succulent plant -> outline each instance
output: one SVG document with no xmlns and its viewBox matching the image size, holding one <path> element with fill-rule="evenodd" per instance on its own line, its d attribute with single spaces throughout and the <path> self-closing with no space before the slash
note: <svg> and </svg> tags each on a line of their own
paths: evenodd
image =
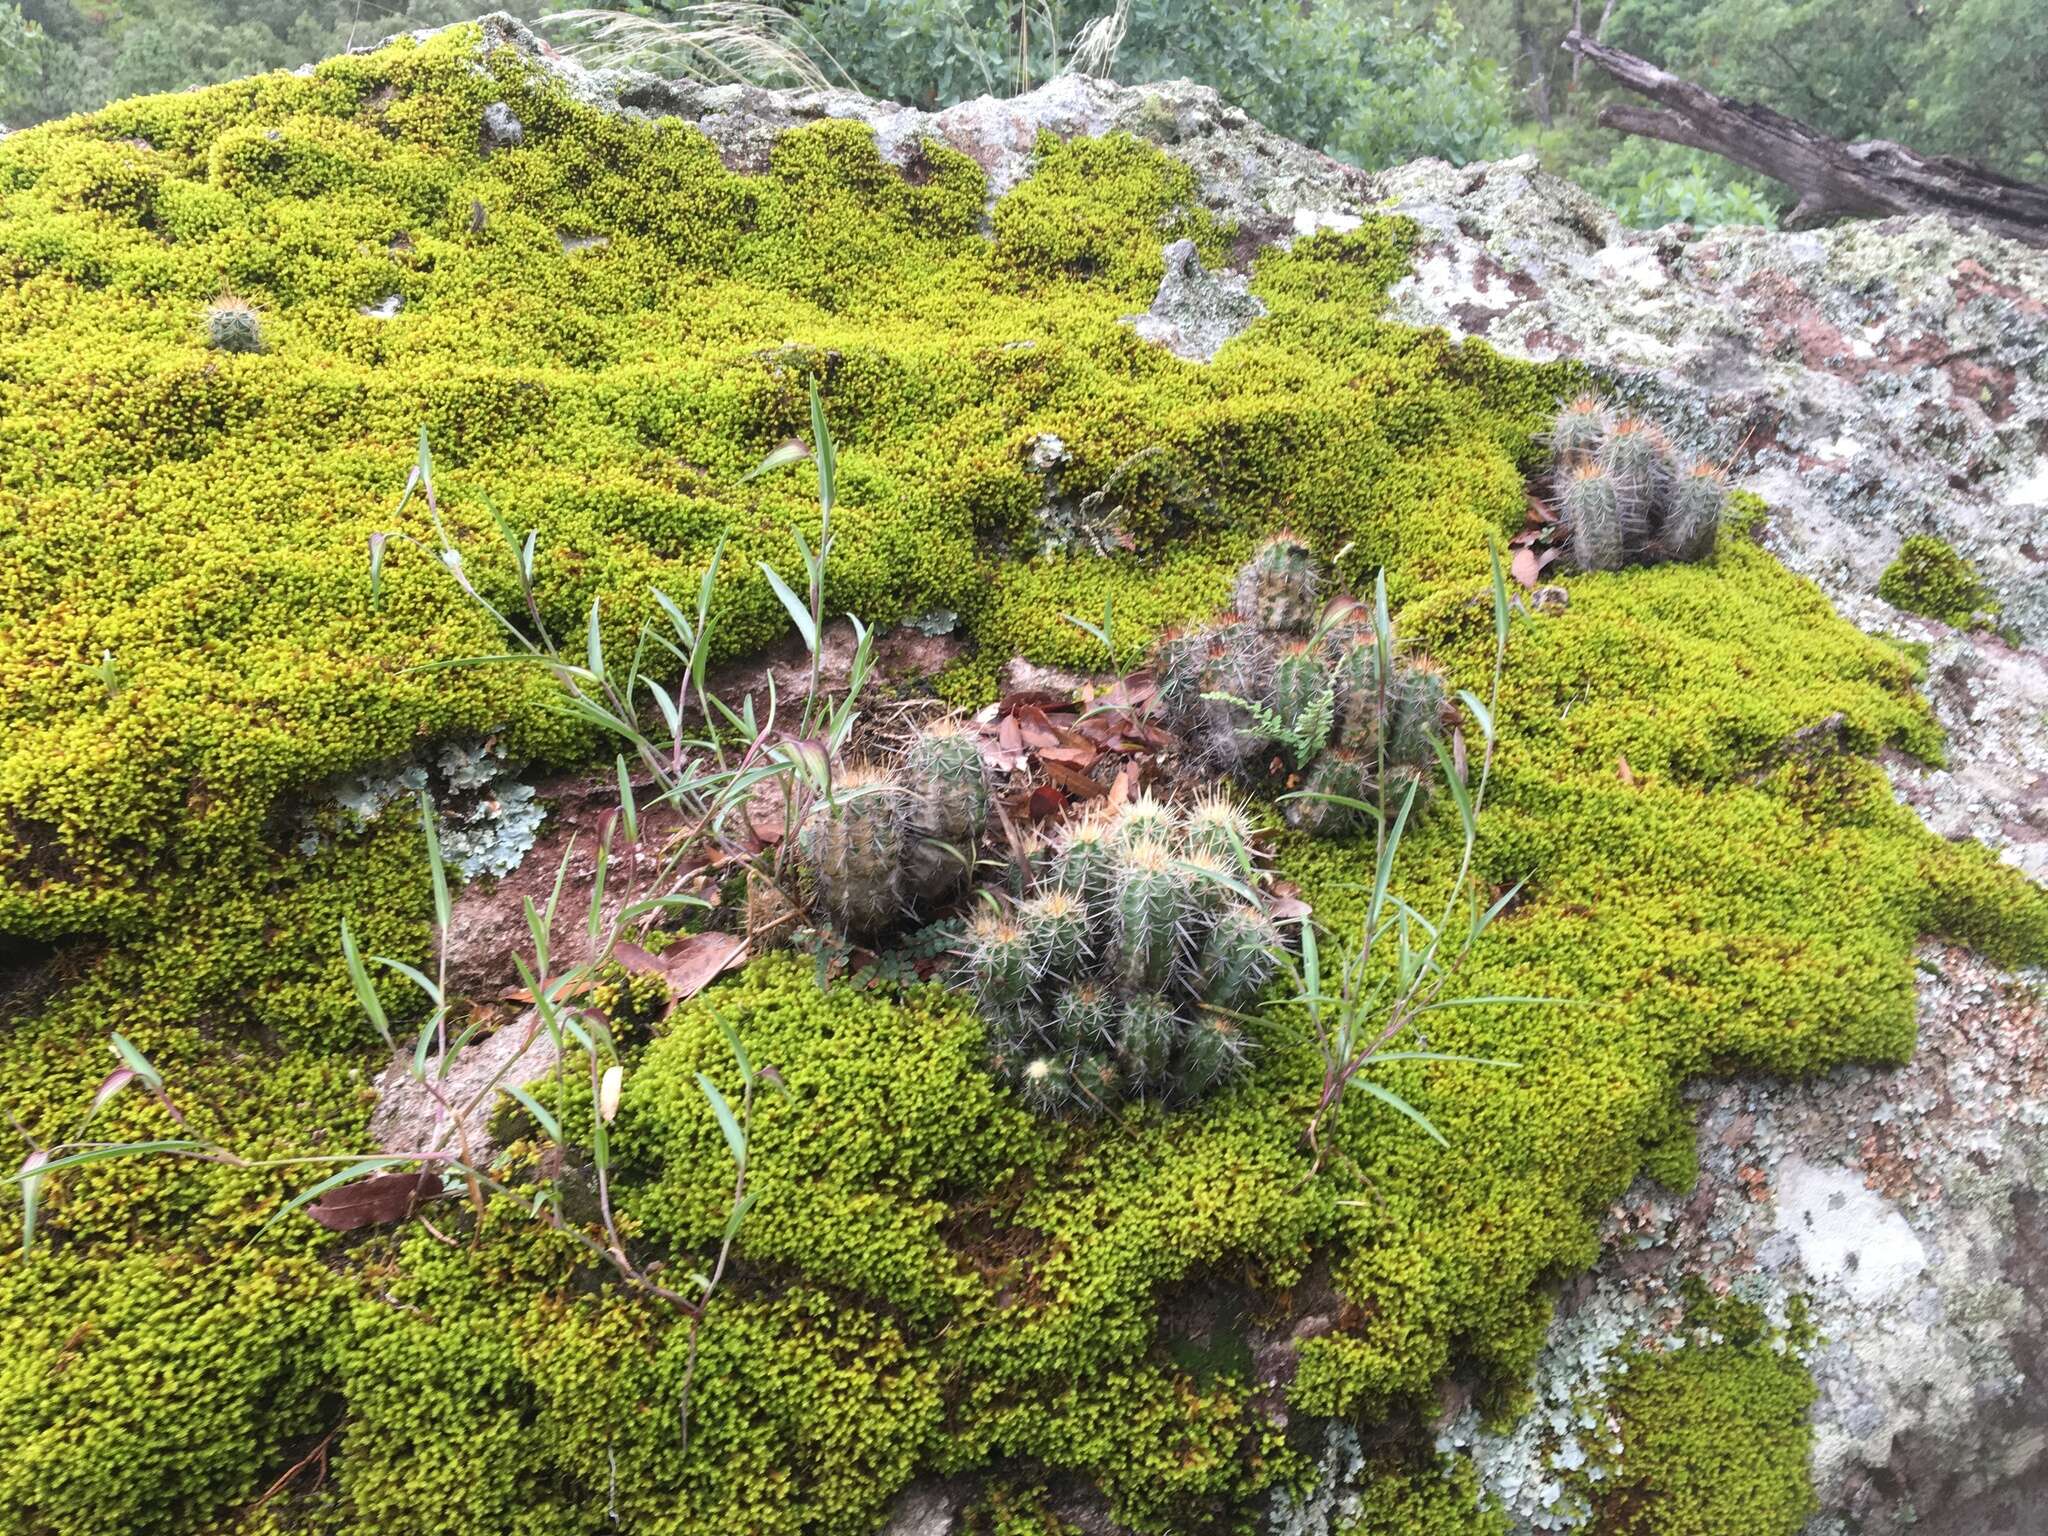
<svg viewBox="0 0 2048 1536">
<path fill-rule="evenodd" d="M 1386 760 L 1395 763 L 1423 766 L 1434 759 L 1433 738 L 1440 734 L 1449 691 L 1443 671 L 1425 658 L 1397 665 L 1388 691 L 1387 716 L 1383 724 Z"/>
<path fill-rule="evenodd" d="M 1321 647 L 1308 639 L 1289 641 L 1280 648 L 1274 664 L 1272 681 L 1264 702 L 1278 720 L 1288 727 L 1298 727 L 1309 718 L 1328 693 L 1333 694 L 1334 684 Z M 1301 757 L 1304 749 L 1300 744 L 1288 744 L 1290 759 Z M 1307 751 L 1310 756 L 1323 743 L 1317 742 Z M 1298 760 L 1292 766 L 1302 766 Z"/>
<path fill-rule="evenodd" d="M 1704 559 L 1713 553 L 1729 493 L 1727 478 L 1717 466 L 1696 462 L 1674 485 L 1664 520 L 1661 539 L 1671 559 L 1690 562 Z"/>
<path fill-rule="evenodd" d="M 1375 746 L 1381 729 L 1382 700 L 1376 645 L 1369 641 L 1350 643 L 1334 656 L 1331 677 L 1334 690 L 1332 738 L 1338 745 L 1369 751 Z"/>
<path fill-rule="evenodd" d="M 975 739 L 956 724 L 942 721 L 915 734 L 905 749 L 899 772 L 903 787 L 901 814 L 905 838 L 904 875 L 910 891 L 929 904 L 957 897 L 972 874 L 975 848 L 991 805 L 988 774 Z"/>
<path fill-rule="evenodd" d="M 1654 423 L 1635 415 L 1609 421 L 1598 402 L 1583 398 L 1561 409 L 1549 436 L 1555 454 L 1554 493 L 1571 560 L 1581 570 L 1606 571 L 1669 560 L 1696 561 L 1712 555 L 1727 498 L 1726 480 L 1716 467 L 1697 463 L 1681 468 L 1666 434 Z"/>
<path fill-rule="evenodd" d="M 857 765 L 841 772 L 830 795 L 813 807 L 799 832 L 799 851 L 810 872 L 819 901 L 841 932 L 865 936 L 885 929 L 898 921 L 903 908 L 901 872 L 903 845 L 898 802 L 900 791 L 894 779 L 879 769 Z"/>
<path fill-rule="evenodd" d="M 1243 807 L 1222 792 L 1210 790 L 1185 808 L 1145 795 L 1111 813 L 1085 815 L 1066 831 L 1013 907 L 991 903 L 971 921 L 959 948 L 958 982 L 972 995 L 987 1027 L 993 1066 L 1027 1104 L 1044 1112 L 1093 1114 L 1133 1095 L 1166 1103 L 1186 1102 L 1233 1074 L 1246 1058 L 1245 1041 L 1235 1028 L 1216 1032 L 1203 1010 L 1249 1011 L 1277 969 L 1281 932 L 1264 909 L 1264 879 L 1252 856 L 1253 826 Z"/>
<path fill-rule="evenodd" d="M 1255 700 L 1263 690 L 1271 658 L 1270 642 L 1241 621 L 1212 629 L 1200 681 L 1200 703 L 1191 721 L 1183 722 L 1203 764 L 1220 773 L 1237 773 L 1259 757 L 1265 745 L 1250 710 L 1228 699 Z"/>
<path fill-rule="evenodd" d="M 1593 395 L 1581 395 L 1562 406 L 1554 419 L 1549 435 L 1550 446 L 1559 465 L 1570 465 L 1589 461 L 1602 445 L 1613 425 L 1612 417 L 1604 403 Z"/>
<path fill-rule="evenodd" d="M 1110 902 L 1110 956 L 1119 984 L 1131 989 L 1156 989 L 1167 984 L 1180 958 L 1188 906 L 1185 876 L 1177 870 L 1165 843 L 1148 841 L 1128 848 L 1117 864 Z"/>
<path fill-rule="evenodd" d="M 1217 916 L 1204 939 L 1197 968 L 1196 986 L 1203 1000 L 1220 1008 L 1240 1010 L 1250 1007 L 1275 972 L 1281 936 L 1266 913 L 1240 902 L 1225 907 Z"/>
<path fill-rule="evenodd" d="M 233 353 L 254 354 L 264 350 L 258 314 L 250 305 L 236 298 L 224 297 L 208 307 L 205 317 L 205 330 L 208 344 L 212 349 Z"/>
<path fill-rule="evenodd" d="M 1064 982 L 1079 975 L 1091 957 L 1090 914 L 1082 899 L 1069 892 L 1054 887 L 1033 897 L 1018 907 L 1018 918 L 1030 956 L 1033 982 Z"/>
<path fill-rule="evenodd" d="M 1304 541 L 1292 533 L 1283 532 L 1265 540 L 1239 573 L 1235 590 L 1236 610 L 1250 625 L 1264 632 L 1280 634 L 1307 634 L 1316 619 L 1320 573 L 1312 551 Z"/>
<path fill-rule="evenodd" d="M 1359 750 L 1339 747 L 1324 750 L 1305 770 L 1295 798 L 1286 800 L 1283 813 L 1289 825 L 1314 836 L 1337 836 L 1361 824 L 1367 814 L 1346 801 L 1370 804 L 1377 800 L 1374 757 Z"/>
<path fill-rule="evenodd" d="M 1140 992 L 1126 998 L 1117 1019 L 1117 1060 L 1125 1077 L 1138 1089 L 1165 1087 L 1172 1056 L 1184 1030 L 1172 1004 L 1161 992 Z"/>
</svg>

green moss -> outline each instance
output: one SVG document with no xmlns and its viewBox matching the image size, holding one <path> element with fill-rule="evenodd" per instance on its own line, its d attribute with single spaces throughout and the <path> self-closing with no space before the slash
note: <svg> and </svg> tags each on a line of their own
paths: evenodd
<svg viewBox="0 0 2048 1536">
<path fill-rule="evenodd" d="M 1357 1517 L 1341 1527 L 1341 1536 L 1505 1536 L 1509 1529 L 1504 1516 L 1483 1508 L 1476 1475 L 1468 1462 L 1424 1459 L 1407 1462 L 1383 1457 L 1364 1474 L 1363 1508 Z"/>
<path fill-rule="evenodd" d="M 0 1036 L 0 1103 L 38 1138 L 72 1135 L 121 1029 L 161 1065 L 194 1129 L 256 1155 L 359 1149 L 382 1056 L 353 1005 L 335 937 L 346 915 L 366 952 L 419 958 L 429 917 L 418 830 L 391 818 L 302 854 L 292 806 L 309 786 L 458 733 L 489 731 L 540 764 L 582 762 L 593 745 L 526 673 L 409 670 L 495 644 L 431 557 L 393 540 L 377 605 L 366 575 L 372 533 L 428 534 L 423 506 L 394 510 L 422 422 L 432 437 L 443 512 L 489 596 L 514 592 L 483 501 L 539 534 L 542 613 L 565 633 L 599 600 L 608 641 L 624 650 L 655 586 L 689 592 L 720 537 L 729 541 L 716 609 L 728 654 L 777 638 L 787 621 L 755 562 L 795 575 L 790 529 L 816 516 L 806 476 L 740 477 L 807 422 L 806 378 L 820 376 L 842 455 L 830 604 L 878 623 L 950 608 L 979 648 L 944 681 L 954 698 L 984 699 L 1008 655 L 1092 668 L 1100 647 L 1061 615 L 1114 619 L 1119 660 L 1226 599 L 1230 569 L 1258 534 L 1291 524 L 1356 587 L 1384 563 L 1403 636 L 1480 688 L 1491 638 L 1487 541 L 1520 524 L 1537 428 L 1577 378 L 1382 319 L 1414 232 L 1393 218 L 1262 254 L 1252 277 L 1270 312 L 1205 369 L 1140 343 L 1128 328 L 1178 235 L 1222 262 L 1235 234 L 1202 209 L 1189 171 L 1131 139 L 1040 145 L 1036 175 L 984 213 L 981 172 L 938 145 L 905 178 L 844 122 L 785 135 L 761 176 L 733 174 L 693 128 L 599 115 L 461 30 L 312 71 L 123 104 L 0 142 L 0 932 L 49 963 L 48 985 Z M 1550 1279 L 1593 1261 L 1597 1215 L 1640 1169 L 1686 1177 L 1681 1081 L 1724 1065 L 1806 1072 L 1910 1049 L 1914 939 L 1942 930 L 2013 963 L 2048 959 L 2048 901 L 1990 858 L 1934 840 L 1889 795 L 1869 753 L 1940 750 L 1907 657 L 1858 635 L 1759 549 L 1730 538 L 1715 564 L 1572 578 L 1569 612 L 1517 622 L 1481 858 L 1487 882 L 1525 887 L 1459 984 L 1583 1005 L 1443 1014 L 1430 1044 L 1517 1068 L 1403 1062 L 1376 1071 L 1446 1133 L 1442 1149 L 1361 1094 L 1346 1103 L 1343 1171 L 1311 1182 L 1299 1137 L 1320 1081 L 1296 1016 L 1275 1008 L 1246 1084 L 1194 1110 L 1062 1127 L 1027 1116 L 986 1078 L 980 1023 L 947 994 L 820 993 L 798 960 L 762 959 L 664 1020 L 652 986 L 608 975 L 598 1000 L 631 1024 L 616 1199 L 642 1257 L 687 1274 L 720 1225 L 731 1168 L 694 1074 L 731 1082 L 718 1012 L 789 1085 L 758 1106 L 750 1212 L 730 1284 L 705 1323 L 688 1453 L 678 1437 L 688 1326 L 606 1278 L 513 1209 L 441 1211 L 454 1237 L 330 1234 L 293 1217 L 249 1245 L 304 1170 L 106 1163 L 50 1181 L 47 1252 L 0 1271 L 0 1317 L 29 1344 L 1 1369 L 0 1518 L 29 1529 L 581 1531 L 795 1532 L 868 1530 L 913 1475 L 992 1469 L 1021 1487 L 1085 1480 L 1144 1531 L 1240 1530 L 1302 1465 L 1269 1428 L 1232 1339 L 1191 1355 L 1174 1311 L 1188 1294 L 1243 1294 L 1262 1307 L 1326 1269 L 1345 1299 L 1342 1326 L 1303 1348 L 1294 1412 L 1422 1412 L 1454 1360 L 1516 1377 L 1541 1344 Z M 1070 446 L 1062 495 L 1104 489 L 1134 547 L 1114 557 L 1041 557 L 1029 444 L 1047 432 Z M 1376 1462 L 1363 1529 L 1487 1530 L 1430 1463 Z M 1356 929 L 1365 848 L 1287 839 L 1280 858 L 1335 935 Z M 262 354 L 209 352 L 199 318 L 226 291 L 262 312 Z M 1440 814 L 1413 835 L 1397 877 L 1419 896 L 1447 878 L 1455 850 Z M 253 1500 L 345 1414 L 322 1489 Z M 109 1138 L 167 1133 L 163 1110 L 127 1094 L 94 1123 Z M 480 155 L 479 113 L 504 98 L 526 125 L 523 147 Z M 1836 713 L 1845 753 L 1818 763 L 1780 749 Z M 210 1397 L 132 1361 L 191 1358 L 225 1381 Z"/>
<path fill-rule="evenodd" d="M 1687 1325 L 1712 1331 L 1716 1341 L 1656 1354 L 1635 1353 L 1609 1405 L 1619 1421 L 1622 1450 L 1617 1471 L 1599 1488 L 1592 1530 L 1600 1536 L 1720 1536 L 1737 1531 L 1763 1536 L 1795 1536 L 1816 1508 L 1806 1471 L 1813 1432 L 1807 1414 L 1817 1392 L 1798 1358 L 1756 1308 L 1732 1298 L 1693 1297 Z"/>
<path fill-rule="evenodd" d="M 1990 590 L 1982 584 L 1973 568 L 1946 543 L 1929 535 L 1907 537 L 1892 563 L 1886 567 L 1879 578 L 1878 593 L 1885 601 L 1902 610 L 1930 617 L 1960 629 L 1983 623 L 1995 625 L 2001 608 Z"/>
</svg>

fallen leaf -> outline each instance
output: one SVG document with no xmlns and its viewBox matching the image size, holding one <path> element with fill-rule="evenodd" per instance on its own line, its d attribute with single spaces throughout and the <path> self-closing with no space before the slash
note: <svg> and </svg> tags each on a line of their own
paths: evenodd
<svg viewBox="0 0 2048 1536">
<path fill-rule="evenodd" d="M 1033 788 L 1028 798 L 1027 815 L 1034 821 L 1043 821 L 1055 818 L 1064 810 L 1068 802 L 1067 797 L 1058 787 L 1047 784 Z"/>
<path fill-rule="evenodd" d="M 1043 709 L 1035 705 L 1028 705 L 1015 712 L 1011 718 L 1015 722 L 1024 745 L 1035 750 L 1056 746 L 1060 738 Z"/>
<path fill-rule="evenodd" d="M 1537 558 L 1537 565 L 1539 573 L 1557 560 L 1563 553 L 1563 547 L 1554 545 L 1539 551 Z"/>
<path fill-rule="evenodd" d="M 999 713 L 1005 716 L 1013 715 L 1020 710 L 1034 707 L 1043 710 L 1069 708 L 1073 701 L 1071 694 L 1049 689 L 1026 689 L 1007 695 L 1000 702 Z"/>
<path fill-rule="evenodd" d="M 439 1175 L 429 1170 L 416 1173 L 391 1173 L 374 1175 L 343 1185 L 306 1207 L 308 1214 L 323 1227 L 338 1232 L 401 1221 L 411 1214 L 418 1201 L 440 1193 L 443 1184 Z"/>
<path fill-rule="evenodd" d="M 1042 765 L 1047 778 L 1074 798 L 1087 800 L 1100 798 L 1107 792 L 1105 786 L 1086 775 L 1055 760 L 1047 759 Z"/>
<path fill-rule="evenodd" d="M 1618 778 L 1623 785 L 1632 788 L 1638 785 L 1639 780 L 1624 755 L 1618 755 Z"/>
<path fill-rule="evenodd" d="M 1537 584 L 1541 568 L 1534 550 L 1526 546 L 1516 550 L 1511 561 L 1511 571 L 1516 581 L 1526 589 L 1533 590 Z"/>
<path fill-rule="evenodd" d="M 1015 715 L 1003 717 L 998 730 L 998 744 L 1005 753 L 1013 754 L 1021 758 L 1025 749 L 1025 743 Z"/>
<path fill-rule="evenodd" d="M 1042 764 L 1060 764 L 1080 770 L 1090 768 L 1102 753 L 1092 745 L 1077 746 L 1057 745 L 1041 749 L 1038 756 Z"/>
<path fill-rule="evenodd" d="M 761 844 L 771 847 L 781 842 L 786 834 L 785 807 L 781 794 L 767 784 L 759 787 L 747 803 L 746 814 L 749 827 Z"/>
<path fill-rule="evenodd" d="M 748 942 L 743 936 L 720 933 L 699 933 L 685 936 L 657 955 L 627 942 L 615 945 L 613 955 L 630 974 L 659 974 L 668 989 L 672 1007 L 696 994 L 720 975 L 744 962 L 748 955 Z"/>
</svg>

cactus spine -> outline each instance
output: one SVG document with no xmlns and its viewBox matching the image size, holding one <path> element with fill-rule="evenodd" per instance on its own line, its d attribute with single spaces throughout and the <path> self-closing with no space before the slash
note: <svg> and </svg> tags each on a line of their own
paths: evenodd
<svg viewBox="0 0 2048 1536">
<path fill-rule="evenodd" d="M 1373 759 L 1351 748 L 1332 748 L 1319 755 L 1304 774 L 1297 798 L 1286 800 L 1283 813 L 1288 824 L 1313 836 L 1337 836 L 1360 824 L 1368 814 L 1341 800 L 1370 804 L 1376 799 Z"/>
<path fill-rule="evenodd" d="M 1168 1066 L 1181 1031 L 1173 1006 L 1158 992 L 1142 992 L 1125 1000 L 1118 1023 L 1118 1062 L 1125 1075 L 1141 1090 L 1164 1085 Z"/>
<path fill-rule="evenodd" d="M 1554 419 L 1550 434 L 1550 445 L 1560 466 L 1588 462 L 1599 450 L 1612 428 L 1612 419 L 1605 405 L 1594 396 L 1581 395 L 1561 408 Z"/>
<path fill-rule="evenodd" d="M 1220 1008 L 1240 1010 L 1250 1007 L 1275 971 L 1280 936 L 1267 915 L 1241 903 L 1226 907 L 1217 917 L 1203 943 L 1196 982 L 1203 1000 Z"/>
<path fill-rule="evenodd" d="M 1569 534 L 1571 559 L 1584 571 L 1619 570 L 1627 558 L 1623 505 L 1626 496 L 1613 474 L 1597 463 L 1587 462 L 1571 466 L 1559 490 L 1559 511 Z"/>
<path fill-rule="evenodd" d="M 905 750 L 900 772 L 904 784 L 903 819 L 906 838 L 904 874 L 911 890 L 927 902 L 942 902 L 960 894 L 972 871 L 975 845 L 989 813 L 990 795 L 987 772 L 974 739 L 954 723 L 944 722 L 916 733 Z"/>
<path fill-rule="evenodd" d="M 1078 975 L 1091 957 L 1089 912 L 1078 897 L 1057 888 L 1039 894 L 1019 907 L 1019 918 L 1029 954 L 1033 981 L 1064 982 Z"/>
<path fill-rule="evenodd" d="M 1144 842 L 1130 849 L 1119 863 L 1111 903 L 1112 958 L 1120 983 L 1129 988 L 1155 990 L 1166 985 L 1180 952 L 1187 893 L 1173 867 L 1165 844 Z"/>
<path fill-rule="evenodd" d="M 1700 561 L 1713 553 L 1728 497 L 1727 479 L 1717 467 L 1697 462 L 1676 483 L 1665 519 L 1663 542 L 1671 558 L 1683 561 Z"/>
<path fill-rule="evenodd" d="M 1443 672 L 1432 663 L 1424 660 L 1397 667 L 1389 695 L 1385 729 L 1387 758 L 1393 762 L 1414 765 L 1428 764 L 1434 757 L 1432 739 L 1441 732 L 1448 691 Z"/>
<path fill-rule="evenodd" d="M 1337 744 L 1364 751 L 1373 750 L 1380 731 L 1382 701 L 1376 645 L 1369 642 L 1355 642 L 1344 647 L 1333 660 L 1332 683 L 1334 690 L 1333 739 Z"/>
</svg>

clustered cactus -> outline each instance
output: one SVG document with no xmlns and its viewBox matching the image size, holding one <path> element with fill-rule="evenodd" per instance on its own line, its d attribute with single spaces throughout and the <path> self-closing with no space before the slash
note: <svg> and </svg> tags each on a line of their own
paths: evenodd
<svg viewBox="0 0 2048 1536">
<path fill-rule="evenodd" d="M 205 328 L 208 345 L 217 350 L 233 353 L 257 353 L 264 349 L 257 312 L 245 302 L 234 298 L 225 297 L 210 305 L 205 316 Z"/>
<path fill-rule="evenodd" d="M 1252 826 L 1243 808 L 1222 794 L 1206 794 L 1184 810 L 1145 794 L 1114 809 L 1081 816 L 1036 860 L 1028 894 L 1008 906 L 992 903 L 969 924 L 961 958 L 961 976 L 989 1027 L 996 1069 L 1031 1107 L 1047 1113 L 1097 1114 L 1127 1097 L 1186 1103 L 1236 1075 L 1247 1062 L 1247 1041 L 1237 1017 L 1253 1006 L 1278 967 L 1282 934 L 1260 900 L 1251 851 Z"/>
<path fill-rule="evenodd" d="M 1616 570 L 1623 566 L 1706 559 L 1713 551 L 1728 493 L 1727 479 L 1718 467 L 1697 461 L 1682 466 L 1668 438 L 1656 424 L 1633 415 L 1614 416 L 1601 400 L 1583 395 L 1560 408 L 1550 431 L 1557 508 L 1572 562 L 1583 570 Z"/>
<path fill-rule="evenodd" d="M 989 778 L 974 737 L 956 724 L 941 721 L 914 734 L 894 768 L 857 764 L 836 769 L 830 791 L 812 807 L 799 830 L 796 847 L 817 905 L 838 931 L 853 938 L 870 937 L 893 929 L 906 915 L 957 899 L 969 882 L 990 804 Z"/>
<path fill-rule="evenodd" d="M 1436 738 L 1445 724 L 1448 692 L 1441 671 L 1426 658 L 1381 658 L 1374 624 L 1363 607 L 1346 599 L 1320 607 L 1321 572 L 1307 544 L 1284 532 L 1266 541 L 1240 571 L 1235 586 L 1236 611 L 1195 630 L 1171 632 L 1161 642 L 1153 660 L 1161 713 L 1209 772 L 1254 780 L 1295 777 L 1301 796 L 1284 803 L 1289 824 L 1318 835 L 1335 835 L 1355 827 L 1366 813 L 1342 802 L 1376 803 L 1384 790 L 1404 795 L 1409 785 L 1428 788 Z"/>
</svg>

